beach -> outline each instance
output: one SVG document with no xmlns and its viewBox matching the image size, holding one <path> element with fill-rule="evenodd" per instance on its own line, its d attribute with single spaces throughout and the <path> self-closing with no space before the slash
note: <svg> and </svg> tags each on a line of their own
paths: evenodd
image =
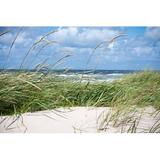
<svg viewBox="0 0 160 160">
<path fill-rule="evenodd" d="M 156 130 L 158 133 L 159 128 L 156 129 L 160 122 L 160 114 L 152 107 L 147 107 L 143 109 L 139 109 L 126 115 L 128 116 L 126 117 L 123 113 L 115 122 L 115 118 L 113 121 L 113 114 L 114 110 L 108 107 L 75 107 L 71 108 L 60 108 L 52 110 L 49 110 L 31 113 L 26 113 L 21 115 L 20 117 L 16 116 L 0 116 L 0 132 L 3 133 L 127 133 L 125 132 L 133 133 L 131 132 L 138 133 L 146 133 L 151 132 Z"/>
</svg>

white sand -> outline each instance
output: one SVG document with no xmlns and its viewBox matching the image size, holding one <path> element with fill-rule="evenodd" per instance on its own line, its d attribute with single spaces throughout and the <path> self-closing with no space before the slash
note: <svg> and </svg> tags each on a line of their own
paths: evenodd
<svg viewBox="0 0 160 160">
<path fill-rule="evenodd" d="M 139 115 L 142 111 L 142 109 L 129 115 L 132 119 L 131 122 L 124 121 L 125 116 L 123 114 L 120 119 L 116 121 L 116 124 L 114 124 L 115 120 L 112 120 L 112 112 L 113 112 L 110 108 L 104 107 L 92 108 L 94 107 L 77 107 L 70 109 L 61 108 L 54 110 L 48 111 L 44 111 L 32 113 L 27 113 L 18 118 L 13 116 L 5 117 L 0 117 L 0 132 L 3 133 L 92 133 L 103 132 L 108 133 L 125 132 L 129 131 L 134 130 L 133 123 L 137 128 L 135 132 L 147 132 L 150 130 L 152 131 L 158 123 L 160 118 L 160 114 L 156 112 L 152 107 L 147 107 L 143 112 L 142 116 Z M 105 123 L 101 122 L 108 116 L 108 118 Z M 140 116 L 141 119 L 137 120 Z"/>
</svg>

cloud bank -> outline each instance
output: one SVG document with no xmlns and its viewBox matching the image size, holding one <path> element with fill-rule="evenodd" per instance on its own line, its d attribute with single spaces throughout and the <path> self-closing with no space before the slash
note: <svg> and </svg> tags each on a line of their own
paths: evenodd
<svg viewBox="0 0 160 160">
<path fill-rule="evenodd" d="M 16 40 L 14 45 L 12 49 L 12 53 L 8 62 L 6 59 L 8 53 L 9 47 L 13 41 L 19 29 L 18 27 L 10 28 L 5 28 L 0 27 L 0 32 L 6 29 L 12 30 L 11 32 L 5 35 L 0 37 L 0 66 L 2 69 L 6 62 L 9 69 L 10 68 L 18 68 L 22 60 L 25 56 L 28 50 L 32 45 L 35 42 L 47 33 L 53 30 L 57 30 L 59 31 L 46 37 L 46 41 L 55 41 L 59 43 L 53 44 L 49 44 L 42 48 L 39 46 L 33 50 L 32 50 L 31 54 L 27 57 L 26 68 L 33 68 L 36 64 L 48 59 L 47 62 L 48 64 L 52 64 L 65 55 L 70 53 L 73 55 L 57 68 L 62 68 L 69 67 L 75 69 L 84 69 L 86 64 L 87 60 L 92 52 L 96 45 L 103 41 L 109 40 L 120 33 L 124 33 L 128 35 L 121 38 L 116 41 L 108 46 L 107 45 L 97 49 L 92 58 L 88 67 L 92 68 L 96 64 L 98 69 L 160 69 L 160 27 L 24 27 Z M 43 46 L 46 42 L 40 44 Z"/>
</svg>

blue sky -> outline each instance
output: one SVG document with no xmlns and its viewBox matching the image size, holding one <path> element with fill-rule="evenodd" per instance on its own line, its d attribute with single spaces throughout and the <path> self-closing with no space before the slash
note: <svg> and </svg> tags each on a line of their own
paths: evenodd
<svg viewBox="0 0 160 160">
<path fill-rule="evenodd" d="M 44 41 L 40 43 L 34 48 L 30 52 L 22 66 L 24 68 L 35 68 L 39 64 L 43 63 L 45 67 L 46 66 L 54 67 L 54 69 L 62 69 L 66 68 L 71 69 L 112 69 L 133 70 L 152 69 L 156 70 L 160 70 L 160 27 L 22 27 L 0 27 L 0 33 L 9 30 L 10 32 L 0 37 L 0 68 L 13 68 L 18 69 L 22 63 L 22 61 L 27 53 L 32 44 L 40 39 L 44 35 L 52 31 L 57 30 L 57 32 L 49 35 L 45 37 Z M 111 44 L 106 43 L 114 37 L 119 34 L 123 34 L 127 35 L 119 38 Z M 101 41 L 107 41 L 99 48 L 93 53 L 93 50 Z M 19 32 L 18 38 L 16 39 L 8 58 L 9 49 L 16 36 L 16 35 Z M 88 59 L 92 53 L 93 55 L 87 66 L 86 64 Z M 59 63 L 55 63 L 62 58 L 62 59 Z M 71 55 L 63 59 L 67 55 Z M 46 45 L 46 47 L 42 47 Z"/>
</svg>

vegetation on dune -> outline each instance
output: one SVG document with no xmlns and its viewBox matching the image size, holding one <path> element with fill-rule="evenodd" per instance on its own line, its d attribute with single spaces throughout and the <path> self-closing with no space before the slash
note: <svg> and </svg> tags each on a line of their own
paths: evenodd
<svg viewBox="0 0 160 160">
<path fill-rule="evenodd" d="M 153 106 L 160 110 L 160 72 L 148 71 L 142 72 L 128 75 L 121 79 L 110 83 L 105 82 L 103 83 L 89 83 L 91 82 L 82 83 L 81 78 L 80 82 L 75 82 L 57 77 L 49 72 L 65 59 L 73 55 L 72 54 L 64 53 L 65 55 L 52 64 L 46 65 L 47 59 L 35 67 L 36 72 L 22 71 L 26 64 L 27 59 L 32 52 L 38 48 L 38 53 L 37 51 L 36 56 L 44 49 L 49 45 L 53 45 L 59 43 L 55 40 L 48 39 L 49 36 L 59 31 L 55 30 L 44 35 L 34 42 L 30 47 L 26 53 L 20 65 L 20 70 L 16 72 L 7 72 L 7 63 L 3 68 L 3 72 L 0 72 L 0 115 L 21 114 L 27 112 L 31 112 L 59 107 L 87 106 L 94 106 L 98 107 L 100 106 L 115 107 L 129 108 L 127 107 L 136 106 L 140 107 L 147 106 Z M 122 34 L 118 34 L 110 40 L 101 42 L 94 48 L 89 57 L 86 64 L 86 69 L 93 55 L 98 48 L 108 47 L 107 46 L 115 41 L 119 38 L 126 35 Z M 8 61 L 12 52 L 12 49 L 15 44 L 17 39 L 23 28 L 20 28 L 16 34 L 15 37 L 11 43 L 8 54 L 6 53 Z M 5 31 L 0 34 L 0 38 L 10 32 L 12 31 Z M 43 74 L 38 71 L 45 70 L 47 69 L 47 73 Z M 83 73 L 82 76 L 83 79 Z"/>
<path fill-rule="evenodd" d="M 52 74 L 51 70 L 53 70 L 67 58 L 73 55 L 71 51 L 64 50 L 64 55 L 57 60 L 56 60 L 51 64 L 47 64 L 48 57 L 38 64 L 33 65 L 37 57 L 46 47 L 61 43 L 48 37 L 55 34 L 59 30 L 54 30 L 42 36 L 31 45 L 24 55 L 24 57 L 21 61 L 19 70 L 11 73 L 8 69 L 8 62 L 17 39 L 23 30 L 21 26 L 12 41 L 8 49 L 7 58 L 2 70 L 0 72 L 0 115 L 11 115 L 15 114 L 16 118 L 9 126 L 13 124 L 21 115 L 22 113 L 39 111 L 49 109 L 53 109 L 59 107 L 92 106 L 97 107 L 111 107 L 111 115 L 107 113 L 102 124 L 101 130 L 106 130 L 110 122 L 115 126 L 122 126 L 121 132 L 125 132 L 124 125 L 128 126 L 127 132 L 132 133 L 136 132 L 143 112 L 135 116 L 139 107 L 153 106 L 158 110 L 155 117 L 159 116 L 160 108 L 160 72 L 150 71 L 146 71 L 129 74 L 118 80 L 116 80 L 110 83 L 106 82 L 100 82 L 91 83 L 90 81 L 86 82 L 83 82 L 83 78 L 85 72 L 81 74 L 81 79 L 78 81 L 70 80 L 65 78 L 61 78 Z M 119 38 L 127 35 L 120 33 L 110 40 L 106 40 L 101 42 L 94 47 L 87 61 L 85 70 L 87 70 L 89 63 L 96 51 L 100 48 L 106 49 L 107 47 Z M 35 67 L 33 72 L 27 70 L 27 61 L 30 55 L 34 52 L 36 52 L 34 59 L 29 63 Z M 147 132 L 160 132 L 160 127 L 159 118 Z M 0 33 L 0 38 L 12 31 L 8 30 Z M 6 118 L 4 118 L 0 123 L 4 122 Z M 43 70 L 45 73 L 38 72 Z M 116 110 L 112 110 L 113 107 Z"/>
<path fill-rule="evenodd" d="M 103 83 L 85 83 L 75 82 L 63 79 L 61 79 L 50 74 L 44 77 L 41 73 L 0 73 L 0 115 L 16 114 L 20 114 L 26 112 L 31 112 L 48 109 L 52 109 L 58 107 L 88 106 L 93 106 L 122 107 L 124 108 L 134 106 L 142 107 L 145 106 L 153 106 L 160 110 L 160 72 L 147 71 L 139 73 L 128 75 L 121 79 L 110 83 L 105 82 Z"/>
</svg>

